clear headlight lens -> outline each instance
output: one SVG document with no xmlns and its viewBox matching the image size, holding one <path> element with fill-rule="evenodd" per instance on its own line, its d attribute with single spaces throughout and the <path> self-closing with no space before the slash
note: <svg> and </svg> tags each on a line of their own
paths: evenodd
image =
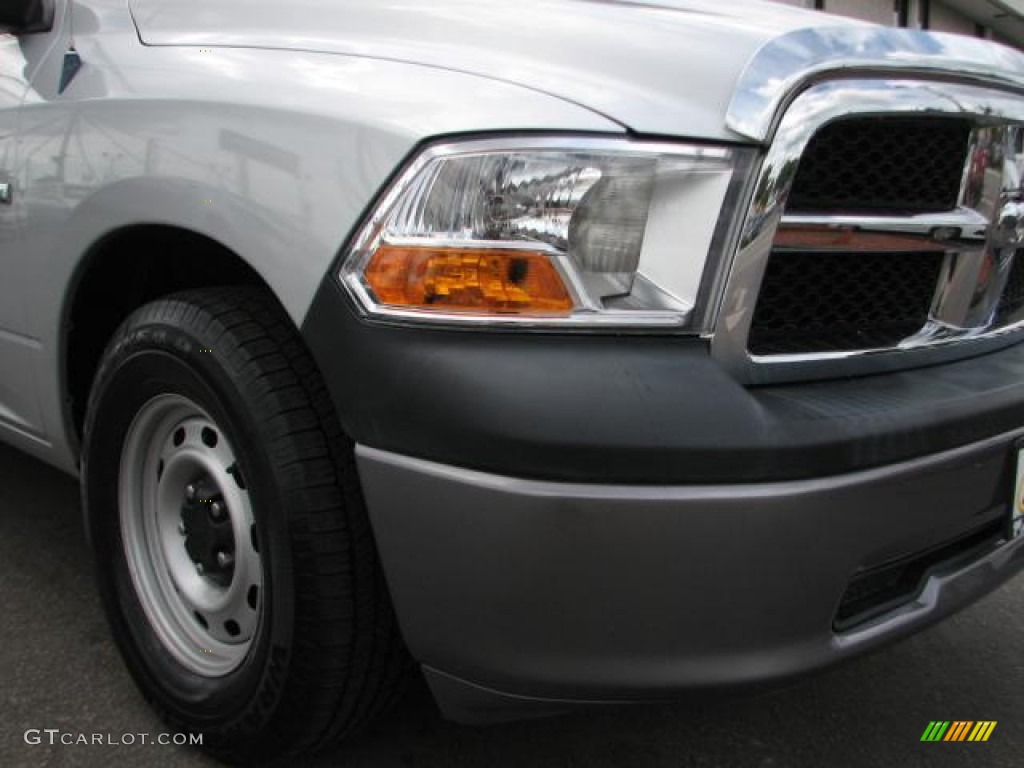
<svg viewBox="0 0 1024 768">
<path fill-rule="evenodd" d="M 694 315 L 715 233 L 737 164 L 737 151 L 725 148 L 571 138 L 472 141 L 429 148 L 397 180 L 354 241 L 340 276 L 368 313 L 429 321 L 492 323 L 665 325 L 694 328 Z"/>
</svg>

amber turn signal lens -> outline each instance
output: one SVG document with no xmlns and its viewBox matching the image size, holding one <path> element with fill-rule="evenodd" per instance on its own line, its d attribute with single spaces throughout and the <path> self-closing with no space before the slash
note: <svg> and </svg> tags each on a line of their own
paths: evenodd
<svg viewBox="0 0 1024 768">
<path fill-rule="evenodd" d="M 456 310 L 503 314 L 569 315 L 574 303 L 560 275 L 547 255 L 535 251 L 386 245 L 379 247 L 365 268 L 364 278 L 380 303 L 397 307 L 430 310 Z"/>
</svg>

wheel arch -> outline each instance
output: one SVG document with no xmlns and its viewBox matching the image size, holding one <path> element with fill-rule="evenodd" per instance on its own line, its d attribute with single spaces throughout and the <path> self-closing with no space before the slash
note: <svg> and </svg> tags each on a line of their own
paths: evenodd
<svg viewBox="0 0 1024 768">
<path fill-rule="evenodd" d="M 104 234 L 88 247 L 75 269 L 65 297 L 60 326 L 58 359 L 64 426 L 75 455 L 79 452 L 89 391 L 101 357 L 110 337 L 125 318 L 143 304 L 174 292 L 193 288 L 240 284 L 261 286 L 273 297 L 274 292 L 266 281 L 248 261 L 217 239 L 185 226 L 162 223 L 138 223 L 118 227 Z"/>
</svg>

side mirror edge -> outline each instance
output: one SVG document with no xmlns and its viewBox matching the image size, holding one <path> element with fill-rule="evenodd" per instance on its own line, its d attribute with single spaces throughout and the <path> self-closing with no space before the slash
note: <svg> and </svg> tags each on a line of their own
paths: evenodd
<svg viewBox="0 0 1024 768">
<path fill-rule="evenodd" d="M 10 0 L 4 4 L 8 7 L 0 10 L 0 31 L 18 35 L 48 32 L 53 28 L 55 13 L 55 0 Z"/>
</svg>

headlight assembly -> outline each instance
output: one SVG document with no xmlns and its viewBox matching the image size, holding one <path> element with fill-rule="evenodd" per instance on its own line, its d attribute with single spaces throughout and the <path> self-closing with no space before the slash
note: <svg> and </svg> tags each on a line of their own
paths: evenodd
<svg viewBox="0 0 1024 768">
<path fill-rule="evenodd" d="M 739 185 L 733 180 L 746 153 L 731 148 L 566 137 L 562 139 L 479 140 L 436 145 L 425 150 L 397 179 L 356 237 L 343 263 L 341 278 L 368 314 L 424 322 L 491 324 L 664 326 L 702 331 L 697 305 L 713 281 L 706 280 L 706 270 L 720 261 L 714 247 L 722 248 L 719 226 Z"/>
</svg>

